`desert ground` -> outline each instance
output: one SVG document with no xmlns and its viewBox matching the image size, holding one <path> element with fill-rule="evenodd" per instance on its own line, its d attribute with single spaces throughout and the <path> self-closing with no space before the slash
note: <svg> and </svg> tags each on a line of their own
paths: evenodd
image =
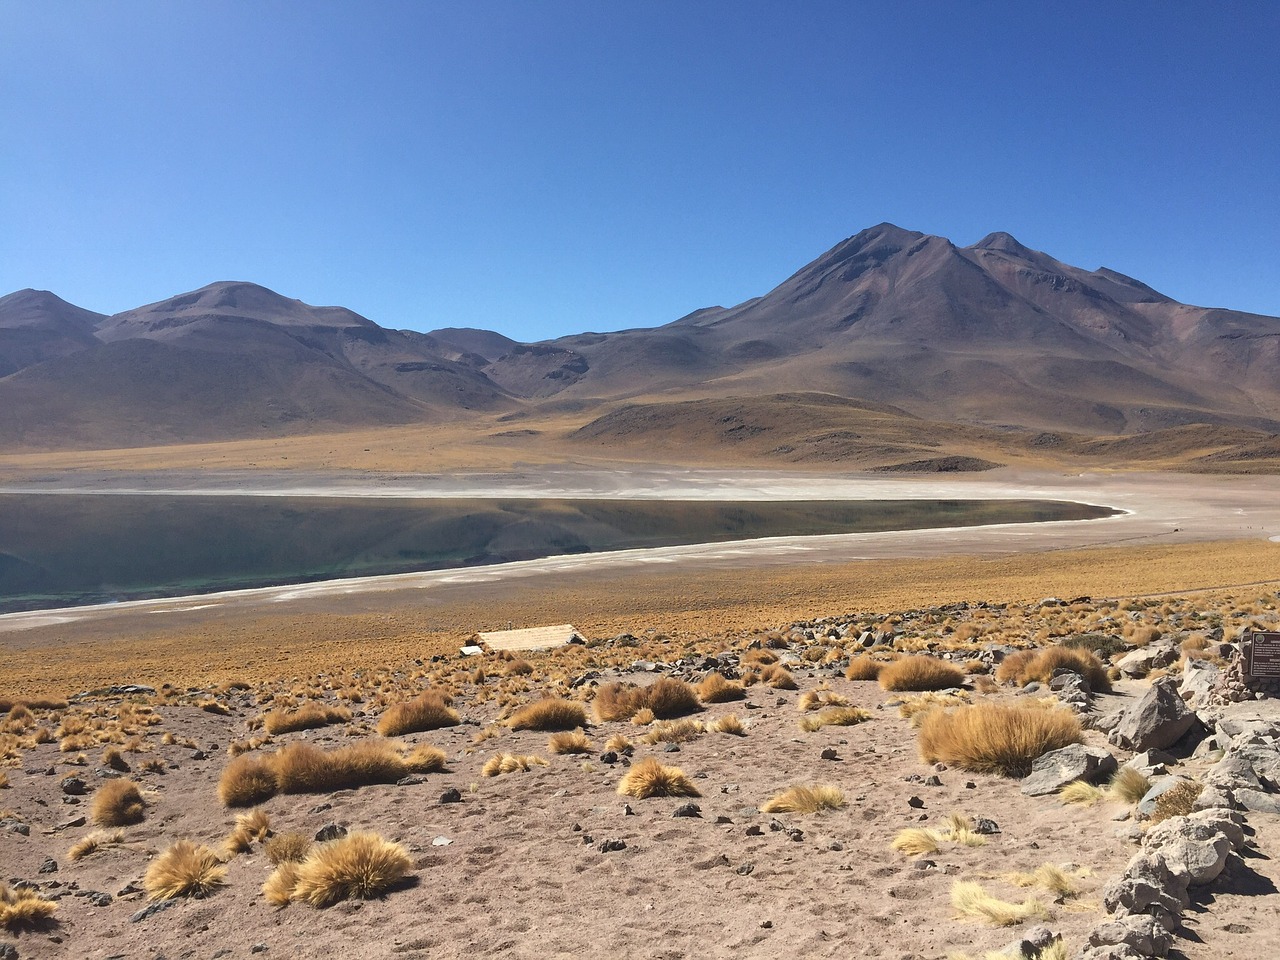
<svg viewBox="0 0 1280 960">
<path fill-rule="evenodd" d="M 966 673 L 955 696 L 969 703 L 1026 704 L 1052 695 L 994 680 L 996 649 L 1052 646 L 1074 636 L 1112 636 L 1103 666 L 1160 638 L 1188 647 L 1165 671 L 1175 676 L 1204 640 L 1278 622 L 1280 499 L 1275 478 L 1013 468 L 969 476 L 913 478 L 683 465 L 533 463 L 439 471 L 159 462 L 109 456 L 72 465 L 52 455 L 0 464 L 4 490 L 403 496 L 474 494 L 696 498 L 1047 497 L 1107 504 L 1124 512 L 1107 520 L 678 547 L 0 616 L 0 696 L 30 705 L 30 720 L 9 716 L 0 810 L 15 827 L 0 835 L 7 878 L 32 882 L 56 912 L 0 934 L 22 957 L 307 956 L 788 956 L 944 957 L 1002 949 L 1035 924 L 1059 933 L 1073 957 L 1102 919 L 1101 891 L 1137 850 L 1142 828 L 1131 803 L 1109 795 L 1086 807 L 1020 793 L 1017 779 L 925 760 L 901 700 L 920 696 L 845 677 L 865 632 L 892 635 L 872 652 L 881 663 L 920 653 L 955 661 Z M 1190 959 L 1273 955 L 1280 947 L 1274 912 L 1279 829 L 1272 814 L 1248 814 L 1251 842 L 1212 887 L 1198 890 L 1174 949 Z M 380 743 L 401 757 L 423 743 L 441 750 L 440 764 L 387 782 L 328 784 L 261 800 L 267 823 L 233 855 L 223 842 L 249 808 L 223 803 L 218 787 L 239 757 L 270 758 L 295 741 L 325 749 Z M 401 845 L 405 876 L 372 894 L 319 908 L 297 899 L 279 907 L 261 889 L 275 867 L 268 837 L 312 836 L 330 823 Z M 703 682 L 711 672 L 746 683 L 739 701 L 697 703 L 679 736 L 653 723 L 599 717 L 597 702 L 608 683 Z M 206 896 L 149 900 L 146 873 L 176 840 L 206 844 L 217 857 Z M 458 653 L 478 630 L 573 622 L 586 643 L 522 656 Z M 545 731 L 511 728 L 512 713 L 547 696 L 583 705 L 585 753 L 553 753 Z M 697 789 L 698 816 L 672 816 L 690 797 L 620 797 L 619 781 L 646 757 L 680 767 Z M 94 797 L 118 779 L 139 784 L 142 816 L 72 860 L 70 847 L 95 832 Z M 405 734 L 377 732 L 387 712 L 427 690 L 450 696 L 457 723 Z M 944 828 L 950 814 L 999 825 L 972 845 L 944 838 L 933 853 L 907 856 L 889 845 L 907 827 Z M 1008 928 L 958 914 L 954 883 L 973 880 L 1034 916 Z M 805 783 L 836 787 L 842 805 L 817 813 L 762 813 L 775 793 Z M 1107 742 L 1090 718 L 1116 714 L 1143 694 L 1151 678 L 1121 679 L 1092 702 L 1081 736 L 1095 747 Z M 801 728 L 805 695 L 837 698 L 868 713 L 862 723 Z M 268 712 L 290 713 L 313 703 L 337 717 L 321 728 L 266 734 Z M 1068 881 L 1056 891 L 1017 885 L 1048 863 Z M 1187 744 L 1172 769 L 1196 779 L 1210 761 Z M 775 656 L 795 682 L 772 684 L 757 666 Z M 530 769 L 485 776 L 485 765 L 505 754 Z M 741 736 L 713 728 L 728 713 L 742 722 Z M 84 796 L 65 792 L 67 776 L 85 781 Z"/>
</svg>

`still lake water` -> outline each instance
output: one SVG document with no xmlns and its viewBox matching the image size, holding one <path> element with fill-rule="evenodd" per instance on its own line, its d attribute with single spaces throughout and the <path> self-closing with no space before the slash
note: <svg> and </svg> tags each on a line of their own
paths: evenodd
<svg viewBox="0 0 1280 960">
<path fill-rule="evenodd" d="M 1091 519 L 1111 515 L 1111 509 L 1061 501 L 998 500 L 790 501 L 748 502 L 572 499 L 393 499 L 318 497 L 0 494 L 0 612 L 167 596 L 348 577 L 418 571 L 611 550 L 718 542 L 766 537 L 834 534 L 1004 523 Z"/>
</svg>

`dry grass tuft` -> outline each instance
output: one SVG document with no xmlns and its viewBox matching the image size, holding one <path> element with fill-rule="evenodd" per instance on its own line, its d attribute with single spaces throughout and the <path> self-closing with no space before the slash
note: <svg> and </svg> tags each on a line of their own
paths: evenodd
<svg viewBox="0 0 1280 960">
<path fill-rule="evenodd" d="M 14 888 L 0 880 L 0 927 L 13 932 L 39 926 L 50 919 L 57 909 L 57 904 L 44 898 L 29 888 Z M 15 950 L 13 956 L 18 956 Z"/>
<path fill-rule="evenodd" d="M 727 681 L 721 673 L 714 671 L 706 676 L 697 686 L 695 690 L 698 697 L 703 703 L 720 703 L 740 700 L 745 697 L 745 690 L 740 683 Z"/>
<path fill-rule="evenodd" d="M 953 906 L 963 916 L 971 916 L 986 920 L 998 926 L 1010 926 L 1032 919 L 1049 919 L 1048 911 L 1039 900 L 1029 899 L 1018 904 L 1000 900 L 988 894 L 979 883 L 969 881 L 957 881 L 952 888 L 951 897 Z"/>
<path fill-rule="evenodd" d="M 218 792 L 220 801 L 227 807 L 242 807 L 251 806 L 264 802 L 272 797 L 280 790 L 273 765 L 269 758 L 245 756 L 234 757 L 224 770 L 219 782 Z"/>
<path fill-rule="evenodd" d="M 561 732 L 553 734 L 550 738 L 548 744 L 548 751 L 554 754 L 577 754 L 590 752 L 592 748 L 591 741 L 581 729 L 569 732 Z"/>
<path fill-rule="evenodd" d="M 639 726 L 646 726 L 655 722 L 657 718 L 653 711 L 647 707 L 641 707 L 631 718 L 632 723 Z"/>
<path fill-rule="evenodd" d="M 698 739 L 704 732 L 704 727 L 701 722 L 686 718 L 676 720 L 656 721 L 650 725 L 649 730 L 643 738 L 644 742 L 652 745 L 664 742 L 671 743 L 685 743 Z"/>
<path fill-rule="evenodd" d="M 845 679 L 852 681 L 873 681 L 878 679 L 880 673 L 884 666 L 882 662 L 865 655 L 860 655 L 852 658 L 845 672 Z"/>
<path fill-rule="evenodd" d="M 94 831 L 77 841 L 67 852 L 67 858 L 72 861 L 77 861 L 99 850 L 112 846 L 117 846 L 123 842 L 124 834 L 122 830 L 117 829 L 109 831 L 103 830 Z"/>
<path fill-rule="evenodd" d="M 736 714 L 726 714 L 711 723 L 708 727 L 710 731 L 738 736 L 746 736 L 746 726 Z"/>
<path fill-rule="evenodd" d="M 926 692 L 910 697 L 896 698 L 889 703 L 897 702 L 899 709 L 899 716 L 910 721 L 913 727 L 918 728 L 923 720 L 925 714 L 934 708 L 964 706 L 970 702 L 968 694 L 962 691 L 958 693 L 948 693 Z"/>
<path fill-rule="evenodd" d="M 267 732 L 273 735 L 323 727 L 328 725 L 349 722 L 352 716 L 351 711 L 340 707 L 330 707 L 312 702 L 304 705 L 295 710 L 274 710 L 267 712 L 263 719 L 263 723 Z"/>
<path fill-rule="evenodd" d="M 276 868 L 268 878 L 261 888 L 265 899 L 274 906 L 283 907 L 290 903 L 298 880 L 300 863 L 296 860 L 290 859 L 277 862 Z"/>
<path fill-rule="evenodd" d="M 1151 784 L 1149 779 L 1138 771 L 1129 767 L 1124 767 L 1117 772 L 1108 785 L 1107 792 L 1110 799 L 1130 805 L 1138 803 L 1146 793 L 1150 790 Z"/>
<path fill-rule="evenodd" d="M 846 698 L 827 689 L 821 689 L 808 690 L 798 698 L 797 709 L 802 712 L 818 710 L 827 707 L 847 706 L 849 702 Z"/>
<path fill-rule="evenodd" d="M 223 883 L 226 871 L 217 855 L 212 849 L 185 839 L 177 841 L 152 862 L 144 875 L 143 887 L 152 901 L 171 899 L 181 896 L 204 897 Z"/>
<path fill-rule="evenodd" d="M 130 772 L 130 767 L 128 763 L 124 758 L 119 748 L 113 746 L 105 749 L 102 755 L 101 760 L 102 765 L 119 772 Z"/>
<path fill-rule="evenodd" d="M 277 865 L 289 862 L 297 862 L 305 859 L 314 844 L 313 840 L 304 834 L 290 831 L 272 836 L 266 843 L 265 850 L 269 861 L 273 864 Z"/>
<path fill-rule="evenodd" d="M 1074 897 L 1079 893 L 1079 887 L 1075 880 L 1063 869 L 1055 865 L 1046 863 L 1039 867 L 1033 872 L 1016 872 L 1007 875 L 1003 878 L 1013 885 L 1021 887 L 1039 887 L 1049 892 L 1055 897 L 1064 899 Z"/>
<path fill-rule="evenodd" d="M 699 797 L 701 793 L 687 776 L 677 767 L 664 766 L 656 758 L 648 757 L 634 764 L 620 782 L 617 791 L 620 795 L 641 799 L 658 796 L 680 796 Z"/>
<path fill-rule="evenodd" d="M 979 704 L 948 710 L 934 710 L 927 713 L 920 726 L 919 737 L 920 756 L 925 763 L 941 762 L 973 772 L 994 773 L 1009 777 L 1023 777 L 1029 773 L 1033 761 L 1046 752 L 1083 741 L 1079 720 L 1069 710 Z"/>
<path fill-rule="evenodd" d="M 528 771 L 534 766 L 548 766 L 548 761 L 544 758 L 534 755 L 519 755 L 507 753 L 492 756 L 483 766 L 481 772 L 484 777 L 493 777 L 504 774 Z"/>
<path fill-rule="evenodd" d="M 395 783 L 410 772 L 406 761 L 386 741 L 363 741 L 329 751 L 324 751 L 308 743 L 289 744 L 273 755 L 271 761 L 280 790 L 284 793 L 322 793 L 380 783 Z"/>
<path fill-rule="evenodd" d="M 373 833 L 356 832 L 337 840 L 317 846 L 298 867 L 290 898 L 319 907 L 350 899 L 371 899 L 384 893 L 407 876 L 412 867 L 412 861 L 404 848 Z"/>
<path fill-rule="evenodd" d="M 414 773 L 421 774 L 445 771 L 447 758 L 445 752 L 439 748 L 429 744 L 419 744 L 412 748 L 404 759 L 407 768 Z"/>
<path fill-rule="evenodd" d="M 798 685 L 792 673 L 785 667 L 779 664 L 763 667 L 759 674 L 759 681 L 774 689 L 785 690 L 798 690 Z"/>
<path fill-rule="evenodd" d="M 871 713 L 863 708 L 844 706 L 838 707 L 829 707 L 818 712 L 801 718 L 800 723 L 801 728 L 807 732 L 815 732 L 825 726 L 849 726 L 864 722 L 871 718 Z"/>
<path fill-rule="evenodd" d="M 597 691 L 594 707 L 597 718 L 602 722 L 630 719 L 634 721 L 647 710 L 652 719 L 671 719 L 701 710 L 702 706 L 693 687 L 683 681 L 669 677 L 663 677 L 647 687 L 638 687 L 615 682 L 603 686 Z"/>
<path fill-rule="evenodd" d="M 259 842 L 268 838 L 271 834 L 269 818 L 266 812 L 261 809 L 237 816 L 235 826 L 224 841 L 223 848 L 228 857 L 250 850 L 255 841 Z"/>
<path fill-rule="evenodd" d="M 908 828 L 900 831 L 890 843 L 892 849 L 909 856 L 913 856 L 937 853 L 941 848 L 940 844 L 946 838 L 938 831 L 925 828 Z"/>
<path fill-rule="evenodd" d="M 630 753 L 634 748 L 632 741 L 623 734 L 618 733 L 613 735 L 606 741 L 605 750 L 620 753 Z"/>
<path fill-rule="evenodd" d="M 1203 789 L 1203 784 L 1189 780 L 1184 780 L 1158 797 L 1155 802 L 1154 810 L 1150 818 L 1150 824 L 1153 825 L 1176 816 L 1184 816 L 1194 811 L 1195 803 Z"/>
<path fill-rule="evenodd" d="M 1006 657 L 999 665 L 996 672 L 996 678 L 1000 683 L 1012 682 L 1022 686 L 1033 681 L 1047 683 L 1058 668 L 1070 669 L 1082 675 L 1094 691 L 1107 692 L 1112 689 L 1106 667 L 1091 650 L 1077 647 L 1054 646 L 1045 648 L 1019 651 Z"/>
<path fill-rule="evenodd" d="M 380 717 L 377 730 L 381 736 L 397 736 L 458 725 L 461 721 L 458 713 L 449 706 L 449 697 L 439 691 L 427 690 L 414 699 L 392 705 Z"/>
<path fill-rule="evenodd" d="M 515 712 L 506 722 L 511 730 L 564 731 L 569 731 L 584 727 L 587 721 L 582 703 L 561 699 L 548 698 L 526 705 Z"/>
<path fill-rule="evenodd" d="M 1070 805 L 1089 806 L 1095 805 L 1106 796 L 1106 792 L 1101 788 L 1082 780 L 1077 780 L 1066 785 L 1060 790 L 1058 795 L 1061 803 Z"/>
<path fill-rule="evenodd" d="M 881 688 L 886 691 L 929 691 L 960 687 L 966 678 L 964 672 L 952 664 L 930 656 L 908 656 L 888 663 L 881 670 L 878 677 Z"/>
<path fill-rule="evenodd" d="M 129 779 L 108 780 L 95 794 L 91 808 L 90 818 L 96 825 L 104 827 L 121 827 L 141 823 L 144 817 L 145 805 L 139 787 Z"/>
<path fill-rule="evenodd" d="M 789 813 L 808 814 L 843 808 L 845 804 L 844 794 L 839 788 L 829 785 L 820 785 L 806 786 L 800 785 L 791 787 L 769 799 L 760 809 L 765 813 Z"/>
</svg>

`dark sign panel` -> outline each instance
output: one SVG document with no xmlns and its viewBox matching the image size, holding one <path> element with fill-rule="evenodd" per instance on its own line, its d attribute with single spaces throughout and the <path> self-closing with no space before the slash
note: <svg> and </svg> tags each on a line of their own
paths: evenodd
<svg viewBox="0 0 1280 960">
<path fill-rule="evenodd" d="M 1251 637 L 1250 655 L 1248 661 L 1248 676 L 1255 678 L 1280 678 L 1280 632 L 1254 632 Z"/>
</svg>

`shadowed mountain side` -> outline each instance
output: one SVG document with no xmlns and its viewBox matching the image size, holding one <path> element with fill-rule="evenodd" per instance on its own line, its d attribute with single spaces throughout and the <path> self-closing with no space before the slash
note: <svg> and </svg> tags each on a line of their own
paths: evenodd
<svg viewBox="0 0 1280 960">
<path fill-rule="evenodd" d="M 73 305 L 47 291 L 25 289 L 0 298 L 0 378 L 28 366 L 73 353 L 96 344 L 95 327 L 106 317 Z"/>
</svg>

